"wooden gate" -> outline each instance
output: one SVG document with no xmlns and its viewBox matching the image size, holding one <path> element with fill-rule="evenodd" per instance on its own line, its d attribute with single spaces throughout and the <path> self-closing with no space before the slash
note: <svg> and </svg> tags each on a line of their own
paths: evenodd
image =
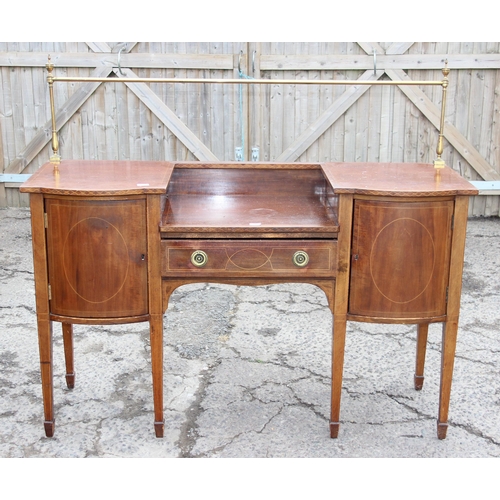
<svg viewBox="0 0 500 500">
<path fill-rule="evenodd" d="M 50 157 L 50 118 L 45 67 L 49 53 L 56 67 L 55 75 L 110 77 L 106 82 L 60 83 L 55 84 L 57 123 L 62 158 L 155 160 L 290 161 L 433 161 L 435 154 L 442 88 L 407 86 L 344 86 L 273 84 L 272 79 L 341 79 L 440 80 L 445 58 L 451 70 L 447 104 L 444 160 L 467 179 L 490 181 L 493 187 L 500 181 L 499 114 L 500 59 L 499 43 L 344 42 L 340 43 L 291 42 L 121 43 L 87 42 L 83 43 L 0 43 L 0 57 L 2 96 L 0 114 L 0 154 L 3 161 L 0 183 L 0 205 L 25 205 L 27 201 L 18 194 L 19 175 L 33 172 Z M 269 85 L 111 83 L 114 76 L 270 79 Z M 476 196 L 469 212 L 474 215 L 499 215 L 498 196 Z"/>
</svg>

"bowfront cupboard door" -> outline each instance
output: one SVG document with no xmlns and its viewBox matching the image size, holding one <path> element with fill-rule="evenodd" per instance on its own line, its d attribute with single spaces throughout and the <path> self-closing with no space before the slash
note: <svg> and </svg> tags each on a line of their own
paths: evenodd
<svg viewBox="0 0 500 500">
<path fill-rule="evenodd" d="M 47 245 L 49 280 L 51 292 L 50 312 L 56 315 L 86 318 L 117 318 L 144 315 L 148 313 L 146 204 L 145 197 L 127 198 L 66 198 L 46 198 L 45 205 L 47 220 Z"/>
<path fill-rule="evenodd" d="M 406 319 L 414 318 L 429 319 L 443 317 L 446 313 L 452 226 L 454 200 L 426 201 L 383 201 L 367 199 L 356 199 L 354 204 L 350 286 L 349 314 L 373 318 Z"/>
</svg>

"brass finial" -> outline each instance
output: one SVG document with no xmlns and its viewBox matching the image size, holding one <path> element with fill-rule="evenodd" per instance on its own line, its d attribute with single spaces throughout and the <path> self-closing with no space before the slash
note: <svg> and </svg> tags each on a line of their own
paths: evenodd
<svg viewBox="0 0 500 500">
<path fill-rule="evenodd" d="M 48 61 L 46 65 L 46 68 L 49 73 L 49 76 L 52 77 L 53 75 L 51 74 L 54 67 L 54 66 L 51 59 L 51 55 L 49 53 L 48 57 Z"/>
<path fill-rule="evenodd" d="M 446 58 L 445 63 L 445 67 L 443 68 L 442 69 L 443 78 L 442 83 L 443 88 L 447 88 L 449 82 L 448 80 L 448 76 L 450 72 L 450 70 L 448 67 L 448 61 Z"/>
<path fill-rule="evenodd" d="M 445 66 L 442 70 L 442 72 L 445 80 L 446 79 L 447 81 L 447 78 L 450 72 L 450 69 L 448 67 L 448 61 L 446 58 L 445 62 Z"/>
</svg>

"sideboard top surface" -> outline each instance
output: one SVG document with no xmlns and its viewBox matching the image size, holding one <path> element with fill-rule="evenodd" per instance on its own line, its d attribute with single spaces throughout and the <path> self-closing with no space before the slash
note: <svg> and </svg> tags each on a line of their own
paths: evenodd
<svg viewBox="0 0 500 500">
<path fill-rule="evenodd" d="M 21 192 L 85 196 L 89 195 L 96 196 L 129 195 L 148 194 L 165 194 L 173 169 L 173 164 L 169 162 L 137 161 L 65 160 L 60 163 L 56 171 L 53 163 L 46 163 L 20 187 Z"/>
<path fill-rule="evenodd" d="M 279 233 L 287 233 L 291 235 L 314 237 L 329 235 L 333 236 L 338 230 L 336 199 L 320 168 L 291 169 L 283 168 L 199 168 L 181 168 L 174 169 L 167 193 L 167 200 L 160 228 L 163 233 L 223 233 L 227 232 L 260 235 L 271 232 L 277 238 Z"/>
<path fill-rule="evenodd" d="M 336 194 L 347 194 L 347 193 L 368 195 L 409 197 L 436 196 L 475 195 L 479 193 L 476 188 L 452 169 L 446 166 L 441 169 L 436 169 L 432 164 L 414 163 L 370 163 L 324 163 L 320 166 Z"/>
<path fill-rule="evenodd" d="M 310 188 L 317 191 L 322 179 L 326 179 L 335 194 L 351 193 L 355 194 L 405 197 L 420 196 L 476 195 L 478 190 L 448 166 L 436 170 L 432 164 L 414 163 L 367 163 L 275 164 L 242 164 L 225 162 L 209 164 L 195 162 L 183 163 L 152 161 L 68 160 L 63 160 L 55 171 L 53 163 L 46 163 L 21 186 L 20 191 L 30 193 L 60 194 L 81 196 L 92 195 L 97 196 L 133 194 L 165 194 L 173 172 L 196 172 L 196 178 L 186 173 L 185 178 L 190 180 L 190 192 L 174 191 L 172 195 L 192 195 L 193 185 L 204 186 L 205 195 L 228 196 L 244 194 L 251 196 L 259 195 L 254 189 L 266 190 L 267 176 L 271 179 L 268 191 L 272 189 L 281 201 L 286 197 L 311 198 Z M 236 194 L 230 191 L 237 187 Z M 177 182 L 176 189 L 181 185 Z M 247 175 L 252 170 L 252 176 Z"/>
</svg>

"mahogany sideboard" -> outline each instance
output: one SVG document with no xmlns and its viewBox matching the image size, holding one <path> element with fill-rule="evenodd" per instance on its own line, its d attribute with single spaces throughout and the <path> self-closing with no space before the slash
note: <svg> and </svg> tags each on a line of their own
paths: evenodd
<svg viewBox="0 0 500 500">
<path fill-rule="evenodd" d="M 417 324 L 417 344 L 414 383 L 417 390 L 422 388 L 428 324 L 443 322 L 441 378 L 437 435 L 442 440 L 446 434 L 459 314 L 464 250 L 469 197 L 478 191 L 450 168 L 416 163 L 333 163 L 313 164 L 96 161 L 75 160 L 44 164 L 20 189 L 30 194 L 37 320 L 46 436 L 54 435 L 52 344 L 52 321 L 62 322 L 67 386 L 74 388 L 73 324 L 111 324 L 148 321 L 150 326 L 155 436 L 163 437 L 163 318 L 172 291 L 186 283 L 209 282 L 248 285 L 295 282 L 313 283 L 325 292 L 333 317 L 332 375 L 330 437 L 338 437 L 344 351 L 347 321 Z"/>
</svg>

